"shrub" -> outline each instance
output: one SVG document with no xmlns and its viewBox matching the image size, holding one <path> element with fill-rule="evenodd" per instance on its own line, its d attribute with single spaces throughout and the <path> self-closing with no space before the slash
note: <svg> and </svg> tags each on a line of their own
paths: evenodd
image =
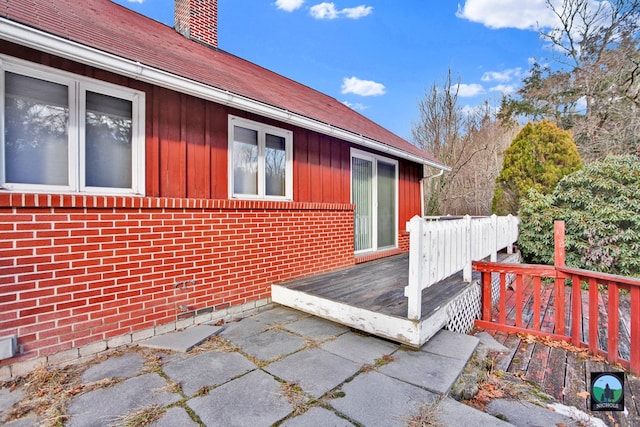
<svg viewBox="0 0 640 427">
<path fill-rule="evenodd" d="M 544 195 L 533 188 L 522 201 L 522 205 L 519 212 L 519 216 L 521 220 L 518 241 L 518 246 L 524 259 L 528 263 L 545 264 L 550 265 L 554 263 L 554 245 L 553 228 L 554 218 L 558 217 L 552 205 L 553 199 L 552 195 Z"/>
<path fill-rule="evenodd" d="M 570 133 L 562 130 L 550 122 L 543 121 L 536 124 L 529 123 L 524 127 L 505 151 L 502 169 L 497 179 L 492 202 L 492 211 L 500 215 L 504 215 L 517 212 L 520 206 L 520 200 L 526 196 L 529 190 L 533 189 L 543 194 L 550 193 L 562 177 L 581 168 L 582 164 L 576 145 Z"/>
<path fill-rule="evenodd" d="M 620 275 L 640 277 L 640 158 L 636 156 L 611 156 L 602 161 L 589 164 L 583 169 L 563 178 L 550 195 L 545 196 L 533 190 L 523 201 L 519 214 L 521 218 L 519 245 L 525 259 L 529 262 L 553 264 L 553 220 L 564 220 L 566 225 L 566 239 L 565 244 L 567 265 Z"/>
</svg>

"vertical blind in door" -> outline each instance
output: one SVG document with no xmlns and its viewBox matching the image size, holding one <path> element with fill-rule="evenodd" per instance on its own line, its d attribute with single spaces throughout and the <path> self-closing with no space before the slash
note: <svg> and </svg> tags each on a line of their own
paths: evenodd
<svg viewBox="0 0 640 427">
<path fill-rule="evenodd" d="M 355 252 L 372 248 L 372 231 L 373 223 L 372 219 L 373 207 L 373 190 L 372 186 L 373 172 L 373 162 L 362 158 L 352 157 L 352 196 L 353 202 L 356 206 L 355 215 Z"/>
</svg>

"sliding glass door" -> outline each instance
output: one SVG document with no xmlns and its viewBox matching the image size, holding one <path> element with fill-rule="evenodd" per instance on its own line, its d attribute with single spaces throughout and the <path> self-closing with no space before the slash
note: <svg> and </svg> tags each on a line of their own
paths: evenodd
<svg viewBox="0 0 640 427">
<path fill-rule="evenodd" d="M 352 150 L 351 164 L 352 170 L 352 203 L 356 205 L 354 222 L 355 240 L 355 253 L 373 251 L 397 246 L 397 162 L 357 150 Z"/>
<path fill-rule="evenodd" d="M 352 203 L 356 205 L 354 227 L 355 225 L 355 251 L 371 250 L 373 246 L 372 231 L 373 233 L 373 223 L 372 219 L 373 209 L 373 161 L 366 159 L 356 157 L 352 157 Z"/>
<path fill-rule="evenodd" d="M 379 248 L 386 247 L 391 247 L 396 245 L 396 238 L 397 234 L 396 229 L 397 225 L 396 214 L 396 165 L 384 162 L 379 160 L 377 163 L 377 245 Z"/>
</svg>

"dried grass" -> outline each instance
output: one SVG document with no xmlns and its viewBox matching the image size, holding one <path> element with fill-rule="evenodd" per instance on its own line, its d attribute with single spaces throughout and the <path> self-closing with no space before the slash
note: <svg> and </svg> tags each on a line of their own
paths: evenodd
<svg viewBox="0 0 640 427">
<path fill-rule="evenodd" d="M 377 370 L 377 369 L 390 363 L 396 359 L 391 355 L 383 355 L 382 357 L 374 359 L 374 364 L 364 364 L 361 368 L 359 372 L 361 373 L 365 373 Z"/>
<path fill-rule="evenodd" d="M 375 361 L 375 365 L 376 367 L 380 367 L 388 364 L 394 361 L 395 359 L 393 355 L 384 355 L 380 358 L 376 358 Z"/>
<path fill-rule="evenodd" d="M 116 418 L 113 423 L 110 423 L 110 427 L 142 427 L 150 425 L 161 418 L 165 414 L 165 409 L 157 405 L 153 405 L 148 407 L 140 409 Z"/>
<path fill-rule="evenodd" d="M 105 378 L 100 380 L 93 382 L 87 385 L 83 385 L 83 392 L 86 393 L 98 389 L 107 388 L 117 384 L 125 380 L 121 378 Z"/>
<path fill-rule="evenodd" d="M 147 351 L 142 351 L 141 356 L 145 359 L 144 366 L 144 373 L 157 373 L 161 372 L 163 359 L 161 355 L 152 353 Z"/>
<path fill-rule="evenodd" d="M 136 345 L 112 350 L 93 358 L 88 362 L 61 367 L 55 366 L 39 366 L 26 376 L 11 382 L 11 389 L 19 387 L 24 390 L 24 397 L 7 412 L 3 421 L 14 421 L 30 415 L 37 415 L 40 425 L 45 427 L 62 426 L 69 419 L 66 413 L 69 402 L 75 395 L 101 388 L 106 388 L 123 381 L 123 379 L 107 378 L 88 384 L 81 384 L 82 373 L 90 367 L 113 357 L 117 357 L 128 353 L 140 351 Z"/>
<path fill-rule="evenodd" d="M 407 427 L 445 427 L 438 419 L 438 416 L 440 412 L 439 406 L 442 400 L 442 398 L 430 404 L 423 404 L 419 407 L 418 414 L 410 418 L 402 418 L 406 423 Z"/>
<path fill-rule="evenodd" d="M 309 400 L 302 390 L 300 386 L 294 383 L 289 383 L 285 382 L 281 384 L 281 389 L 283 394 L 294 408 L 293 412 L 293 416 L 299 415 L 307 411 L 309 407 L 308 402 Z"/>
<path fill-rule="evenodd" d="M 188 354 L 199 354 L 207 352 L 214 350 L 224 352 L 235 352 L 239 350 L 239 348 L 220 336 L 214 335 L 203 342 L 189 351 Z"/>
<path fill-rule="evenodd" d="M 72 365 L 60 368 L 42 366 L 37 368 L 23 379 L 21 383 L 25 393 L 24 398 L 13 406 L 8 412 L 6 421 L 15 420 L 22 418 L 30 414 L 36 414 L 42 426 L 61 426 L 67 420 L 66 411 L 67 405 L 73 396 L 83 391 L 85 387 L 79 382 L 84 367 Z"/>
</svg>

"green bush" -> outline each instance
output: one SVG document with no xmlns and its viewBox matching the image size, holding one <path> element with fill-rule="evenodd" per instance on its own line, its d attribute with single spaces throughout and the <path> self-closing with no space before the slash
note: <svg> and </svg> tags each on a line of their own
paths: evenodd
<svg viewBox="0 0 640 427">
<path fill-rule="evenodd" d="M 533 188 L 522 201 L 520 210 L 518 214 L 521 220 L 519 228 L 518 246 L 525 262 L 530 263 L 552 265 L 554 261 L 554 247 L 553 224 L 558 215 L 552 205 L 553 201 L 553 195 L 544 195 Z"/>
<path fill-rule="evenodd" d="M 519 214 L 521 219 L 519 245 L 525 260 L 529 262 L 553 264 L 553 220 L 565 220 L 566 238 L 565 244 L 567 265 L 575 267 L 628 276 L 640 277 L 640 158 L 636 156 L 611 156 L 602 161 L 589 164 L 583 169 L 563 178 L 549 196 L 532 190 L 523 201 Z"/>
<path fill-rule="evenodd" d="M 520 206 L 520 200 L 526 196 L 529 190 L 533 189 L 543 194 L 550 193 L 562 177 L 581 168 L 582 164 L 577 148 L 570 132 L 561 130 L 556 125 L 546 121 L 535 124 L 529 123 L 524 127 L 505 151 L 502 169 L 497 179 L 492 202 L 492 209 L 496 214 L 503 215 L 517 212 Z"/>
</svg>

